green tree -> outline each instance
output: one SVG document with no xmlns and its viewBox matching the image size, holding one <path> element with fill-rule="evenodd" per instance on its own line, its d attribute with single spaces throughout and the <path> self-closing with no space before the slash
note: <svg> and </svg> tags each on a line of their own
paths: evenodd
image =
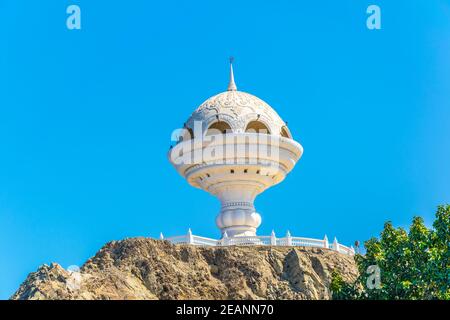
<svg viewBox="0 0 450 320">
<path fill-rule="evenodd" d="M 438 207 L 432 229 L 428 229 L 424 224 L 423 219 L 419 217 L 414 218 L 408 232 L 402 228 L 394 228 L 390 222 L 386 222 L 379 238 L 373 238 L 365 242 L 366 254 L 355 256 L 360 275 L 355 283 L 349 284 L 344 282 L 338 273 L 333 273 L 331 287 L 334 299 L 450 299 L 450 205 Z M 378 266 L 380 273 L 380 287 L 371 289 L 367 285 L 367 281 L 374 275 L 367 273 L 369 266 Z"/>
</svg>

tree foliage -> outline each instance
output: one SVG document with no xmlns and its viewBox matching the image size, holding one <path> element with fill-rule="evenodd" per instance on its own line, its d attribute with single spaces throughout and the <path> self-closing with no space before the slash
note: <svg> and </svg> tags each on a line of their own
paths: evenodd
<svg viewBox="0 0 450 320">
<path fill-rule="evenodd" d="M 334 299 L 443 299 L 450 300 L 450 205 L 438 207 L 432 230 L 426 227 L 422 218 L 415 216 L 408 232 L 402 228 L 394 228 L 391 222 L 386 222 L 379 238 L 373 238 L 365 242 L 366 254 L 355 256 L 360 275 L 354 284 L 345 283 L 337 272 L 333 273 L 331 287 Z M 367 282 L 373 274 L 367 273 L 369 266 L 378 266 L 380 271 L 380 288 L 369 288 Z"/>
</svg>

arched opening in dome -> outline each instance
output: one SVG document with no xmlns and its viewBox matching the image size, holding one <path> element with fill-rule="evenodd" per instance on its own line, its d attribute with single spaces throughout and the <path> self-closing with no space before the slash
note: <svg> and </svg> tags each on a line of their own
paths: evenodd
<svg viewBox="0 0 450 320">
<path fill-rule="evenodd" d="M 181 134 L 180 133 L 178 142 L 181 142 L 190 140 L 194 138 L 193 130 L 191 128 L 185 127 L 184 129 L 183 127 Z"/>
<path fill-rule="evenodd" d="M 282 137 L 283 137 L 287 138 L 292 139 L 292 138 L 287 128 L 288 127 L 283 126 L 280 133 Z"/>
<path fill-rule="evenodd" d="M 263 123 L 259 121 L 253 121 L 249 122 L 246 128 L 245 132 L 255 133 L 270 134 L 270 132 L 267 126 Z"/>
<path fill-rule="evenodd" d="M 231 132 L 231 128 L 229 124 L 227 122 L 223 121 L 218 121 L 214 123 L 207 129 L 206 136 L 212 135 L 225 134 L 229 132 Z"/>
</svg>

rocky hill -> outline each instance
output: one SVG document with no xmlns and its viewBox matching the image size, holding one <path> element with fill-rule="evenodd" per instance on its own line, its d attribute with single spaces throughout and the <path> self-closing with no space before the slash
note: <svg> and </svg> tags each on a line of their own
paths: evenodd
<svg viewBox="0 0 450 320">
<path fill-rule="evenodd" d="M 330 299 L 329 287 L 332 270 L 338 270 L 346 281 L 354 280 L 357 275 L 357 269 L 353 258 L 330 250 L 315 248 L 254 246 L 248 247 L 197 247 L 186 245 L 173 245 L 166 241 L 155 240 L 144 238 L 134 238 L 108 243 L 92 258 L 85 263 L 78 272 L 68 271 L 57 264 L 43 265 L 35 272 L 30 274 L 11 299 Z"/>
</svg>

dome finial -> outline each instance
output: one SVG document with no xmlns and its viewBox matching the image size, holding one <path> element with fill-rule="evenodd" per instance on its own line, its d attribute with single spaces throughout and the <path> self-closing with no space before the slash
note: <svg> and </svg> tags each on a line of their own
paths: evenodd
<svg viewBox="0 0 450 320">
<path fill-rule="evenodd" d="M 232 57 L 230 57 L 230 80 L 228 86 L 228 91 L 237 91 L 237 87 L 234 80 L 233 66 L 232 65 L 234 61 L 234 58 Z"/>
</svg>

